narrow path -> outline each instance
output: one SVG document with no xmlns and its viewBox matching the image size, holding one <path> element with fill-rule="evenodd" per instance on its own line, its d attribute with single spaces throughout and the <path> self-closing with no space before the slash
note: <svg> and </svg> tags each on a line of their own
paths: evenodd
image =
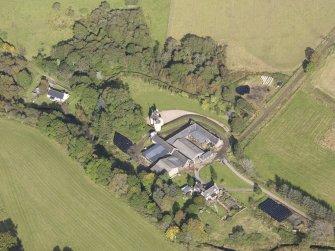
<svg viewBox="0 0 335 251">
<path fill-rule="evenodd" d="M 259 186 L 259 187 L 262 191 L 264 193 L 273 199 L 279 202 L 289 208 L 293 211 L 310 220 L 313 220 L 303 212 L 290 204 L 275 194 L 268 190 L 263 187 Z M 254 184 L 254 182 L 241 174 L 235 169 L 235 167 L 230 164 L 227 160 L 228 159 L 223 158 L 222 162 L 234 173 L 242 180 L 247 183 L 253 186 Z"/>
<path fill-rule="evenodd" d="M 251 189 L 245 188 L 226 188 L 224 189 L 228 192 L 253 192 L 253 189 L 249 188 Z"/>
</svg>

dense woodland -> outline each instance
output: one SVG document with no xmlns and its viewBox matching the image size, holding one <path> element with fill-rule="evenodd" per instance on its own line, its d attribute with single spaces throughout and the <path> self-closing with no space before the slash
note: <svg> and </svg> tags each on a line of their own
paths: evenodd
<svg viewBox="0 0 335 251">
<path fill-rule="evenodd" d="M 101 79 L 107 79 L 119 75 L 137 74 L 144 78 L 153 80 L 166 86 L 176 92 L 181 91 L 192 97 L 197 97 L 205 109 L 212 110 L 224 116 L 229 110 L 237 110 L 229 119 L 234 131 L 239 132 L 244 128 L 247 121 L 254 112 L 252 106 L 228 86 L 229 72 L 225 65 L 225 47 L 216 43 L 211 37 L 201 37 L 190 34 L 185 35 L 180 41 L 167 37 L 165 44 L 161 45 L 151 39 L 149 29 L 146 23 L 141 9 L 112 10 L 108 3 L 104 2 L 85 19 L 78 21 L 74 24 L 74 37 L 54 46 L 50 56 L 44 59 L 40 54 L 35 61 L 47 72 L 54 74 L 64 81 L 70 81 L 74 77 L 89 77 L 95 81 L 97 77 Z M 72 83 L 72 87 L 78 87 L 76 83 Z"/>
</svg>

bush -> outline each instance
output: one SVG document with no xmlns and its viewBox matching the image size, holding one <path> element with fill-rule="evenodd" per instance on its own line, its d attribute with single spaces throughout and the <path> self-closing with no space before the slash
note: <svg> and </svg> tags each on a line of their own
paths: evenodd
<svg viewBox="0 0 335 251">
<path fill-rule="evenodd" d="M 25 69 L 21 70 L 17 75 L 16 78 L 17 82 L 22 88 L 26 89 L 31 85 L 32 81 L 32 77 L 30 73 L 27 69 Z"/>
<path fill-rule="evenodd" d="M 56 11 L 59 11 L 61 7 L 61 4 L 58 2 L 54 2 L 52 5 L 52 9 Z"/>
</svg>

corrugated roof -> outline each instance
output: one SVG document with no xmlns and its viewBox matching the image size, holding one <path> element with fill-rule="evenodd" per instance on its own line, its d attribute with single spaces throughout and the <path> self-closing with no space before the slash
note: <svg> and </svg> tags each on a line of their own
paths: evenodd
<svg viewBox="0 0 335 251">
<path fill-rule="evenodd" d="M 177 139 L 173 144 L 181 153 L 192 160 L 201 155 L 204 153 L 202 150 L 185 138 L 179 138 L 181 139 Z"/>
<path fill-rule="evenodd" d="M 194 123 L 189 126 L 173 136 L 167 140 L 168 143 L 173 144 L 177 139 L 184 138 L 191 136 L 200 143 L 203 143 L 204 140 L 208 141 L 214 144 L 214 145 L 218 143 L 219 139 L 219 138 L 214 135 L 202 127 L 199 124 L 195 123 Z"/>
<path fill-rule="evenodd" d="M 156 133 L 153 137 L 152 135 L 152 141 L 156 144 L 158 144 L 162 146 L 166 149 L 167 152 L 172 153 L 174 149 L 174 147 L 172 146 L 159 136 Z"/>
<path fill-rule="evenodd" d="M 157 172 L 161 172 L 164 170 L 168 172 L 170 172 L 172 169 L 181 167 L 183 166 L 181 162 L 178 158 L 173 156 L 170 156 L 159 160 L 151 169 L 153 171 Z"/>
<path fill-rule="evenodd" d="M 154 145 L 143 152 L 143 156 L 152 162 L 154 162 L 158 160 L 159 158 L 163 157 L 168 153 L 167 149 L 162 146 L 163 145 L 157 144 L 155 145 Z"/>
<path fill-rule="evenodd" d="M 204 134 L 199 131 L 194 131 L 190 133 L 190 137 L 191 136 L 197 141 L 200 143 L 209 143 L 210 141 L 210 139 L 204 135 Z"/>
</svg>

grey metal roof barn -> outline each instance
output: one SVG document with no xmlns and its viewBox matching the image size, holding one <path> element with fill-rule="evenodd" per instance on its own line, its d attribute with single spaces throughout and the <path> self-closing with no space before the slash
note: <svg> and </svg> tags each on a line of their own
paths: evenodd
<svg viewBox="0 0 335 251">
<path fill-rule="evenodd" d="M 179 138 L 181 139 L 177 139 L 172 145 L 176 147 L 181 153 L 190 159 L 193 160 L 200 156 L 204 153 L 203 150 L 202 150 L 185 138 Z"/>
<path fill-rule="evenodd" d="M 207 143 L 211 143 L 215 146 L 220 140 L 220 139 L 209 132 L 198 124 L 194 123 L 192 124 L 173 136 L 166 141 L 171 144 L 177 140 L 177 139 L 190 137 L 192 138 L 200 144 Z"/>
<path fill-rule="evenodd" d="M 167 155 L 168 154 L 168 150 L 161 145 L 157 144 L 155 145 L 154 145 L 143 152 L 143 156 L 151 162 L 154 162 L 163 157 Z"/>
</svg>

